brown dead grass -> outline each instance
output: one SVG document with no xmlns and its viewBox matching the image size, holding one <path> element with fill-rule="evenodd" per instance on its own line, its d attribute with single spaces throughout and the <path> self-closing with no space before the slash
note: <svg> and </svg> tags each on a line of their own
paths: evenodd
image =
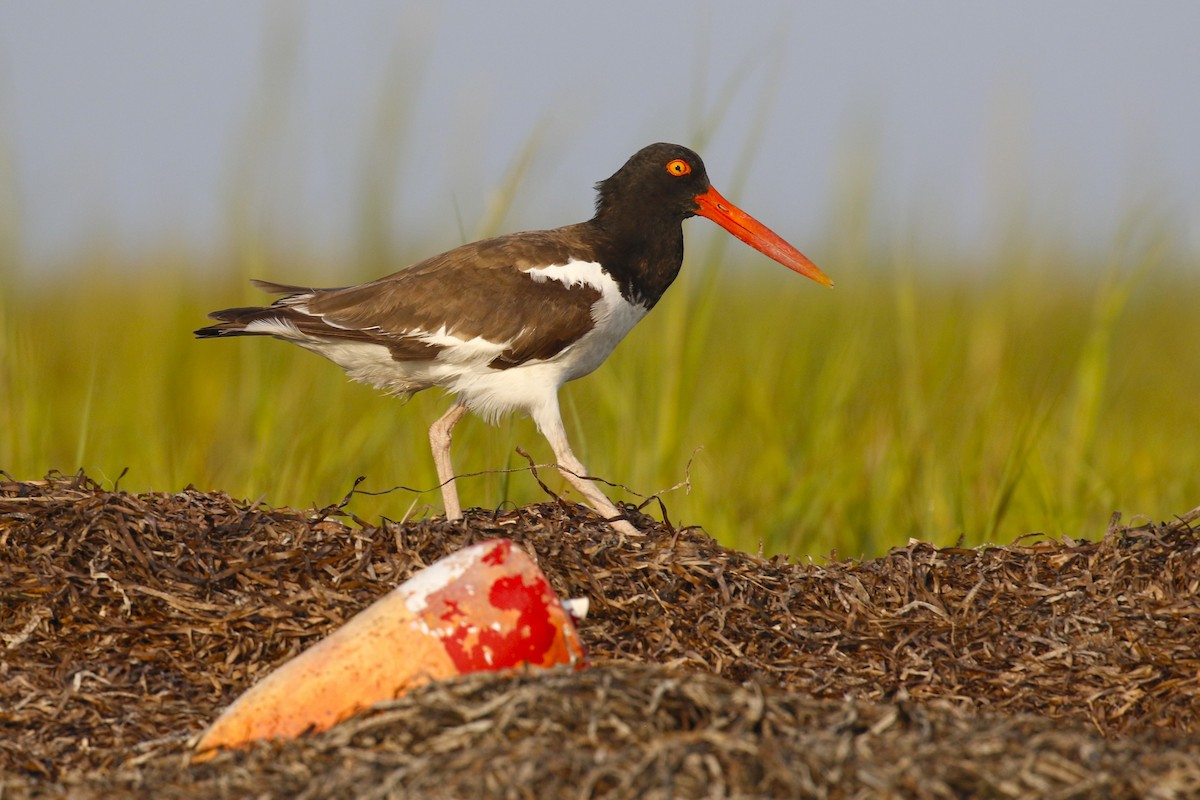
<svg viewBox="0 0 1200 800">
<path fill-rule="evenodd" d="M 52 476 L 45 481 L 0 483 L 0 797 L 66 794 L 76 797 L 938 797 L 1200 797 L 1200 529 L 1200 509 L 1168 523 L 1111 529 L 1098 540 L 963 550 L 914 543 L 873 561 L 793 564 L 725 549 L 697 529 L 676 530 L 645 517 L 643 538 L 622 539 L 577 506 L 552 503 L 496 513 L 473 512 L 464 523 L 425 522 L 371 526 L 343 517 L 338 507 L 306 512 L 249 505 L 218 493 L 132 494 L 106 491 L 85 477 Z M 593 610 L 579 630 L 597 666 L 586 671 L 474 676 L 422 689 L 318 736 L 226 754 L 199 767 L 187 764 L 188 744 L 218 712 L 261 675 L 326 634 L 421 567 L 465 545 L 498 535 L 515 539 L 534 555 L 561 596 L 588 596 Z"/>
</svg>

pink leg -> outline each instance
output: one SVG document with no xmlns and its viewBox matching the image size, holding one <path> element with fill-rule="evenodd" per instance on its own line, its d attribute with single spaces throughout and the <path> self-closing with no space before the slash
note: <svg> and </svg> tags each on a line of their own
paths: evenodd
<svg viewBox="0 0 1200 800">
<path fill-rule="evenodd" d="M 611 520 L 610 525 L 619 532 L 626 535 L 640 535 L 636 528 L 625 519 L 615 520 L 621 513 L 609 499 L 586 477 L 588 473 L 584 466 L 573 453 L 567 438 L 557 403 L 544 407 L 533 414 L 534 421 L 549 443 L 556 457 L 558 469 L 567 481 L 578 490 L 592 508 L 603 517 Z"/>
<path fill-rule="evenodd" d="M 451 445 L 451 432 L 454 427 L 468 411 L 464 405 L 455 404 L 429 428 L 429 435 L 432 452 L 443 496 L 446 518 L 450 521 L 462 519 L 462 511 L 457 492 L 450 451 Z"/>
</svg>

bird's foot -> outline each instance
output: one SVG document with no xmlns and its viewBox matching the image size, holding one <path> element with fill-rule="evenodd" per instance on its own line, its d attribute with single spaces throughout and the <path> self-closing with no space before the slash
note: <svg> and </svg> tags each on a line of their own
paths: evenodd
<svg viewBox="0 0 1200 800">
<path fill-rule="evenodd" d="M 623 519 L 616 519 L 609 523 L 613 529 L 624 536 L 639 537 L 643 535 L 640 531 L 627 520 Z"/>
</svg>

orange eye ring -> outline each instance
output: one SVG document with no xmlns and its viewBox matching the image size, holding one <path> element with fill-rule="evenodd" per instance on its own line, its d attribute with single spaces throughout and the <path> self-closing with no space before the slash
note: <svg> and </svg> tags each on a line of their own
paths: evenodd
<svg viewBox="0 0 1200 800">
<path fill-rule="evenodd" d="M 673 175 L 678 176 L 683 176 L 688 174 L 692 171 L 692 167 L 686 160 L 680 159 L 674 159 L 666 164 L 667 171 Z"/>
</svg>

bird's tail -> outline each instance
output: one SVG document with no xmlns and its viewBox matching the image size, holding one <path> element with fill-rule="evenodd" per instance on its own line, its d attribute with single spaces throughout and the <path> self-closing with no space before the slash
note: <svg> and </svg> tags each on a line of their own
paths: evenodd
<svg viewBox="0 0 1200 800">
<path fill-rule="evenodd" d="M 248 335 L 278 335 L 279 331 L 261 328 L 247 330 L 251 323 L 261 321 L 286 319 L 292 315 L 287 308 L 288 302 L 291 298 L 303 295 L 309 295 L 318 290 L 308 287 L 283 284 L 255 279 L 250 281 L 258 288 L 269 293 L 285 295 L 272 305 L 264 307 L 239 307 L 215 311 L 208 314 L 211 319 L 219 320 L 219 324 L 207 326 L 195 331 L 195 336 L 200 339 Z"/>
<path fill-rule="evenodd" d="M 271 335 L 267 331 L 257 330 L 245 330 L 250 323 L 263 319 L 278 317 L 280 309 L 271 307 L 238 307 L 211 312 L 208 316 L 213 319 L 220 320 L 218 324 L 207 326 L 194 331 L 196 337 L 201 339 L 231 336 L 256 335 Z"/>
</svg>

